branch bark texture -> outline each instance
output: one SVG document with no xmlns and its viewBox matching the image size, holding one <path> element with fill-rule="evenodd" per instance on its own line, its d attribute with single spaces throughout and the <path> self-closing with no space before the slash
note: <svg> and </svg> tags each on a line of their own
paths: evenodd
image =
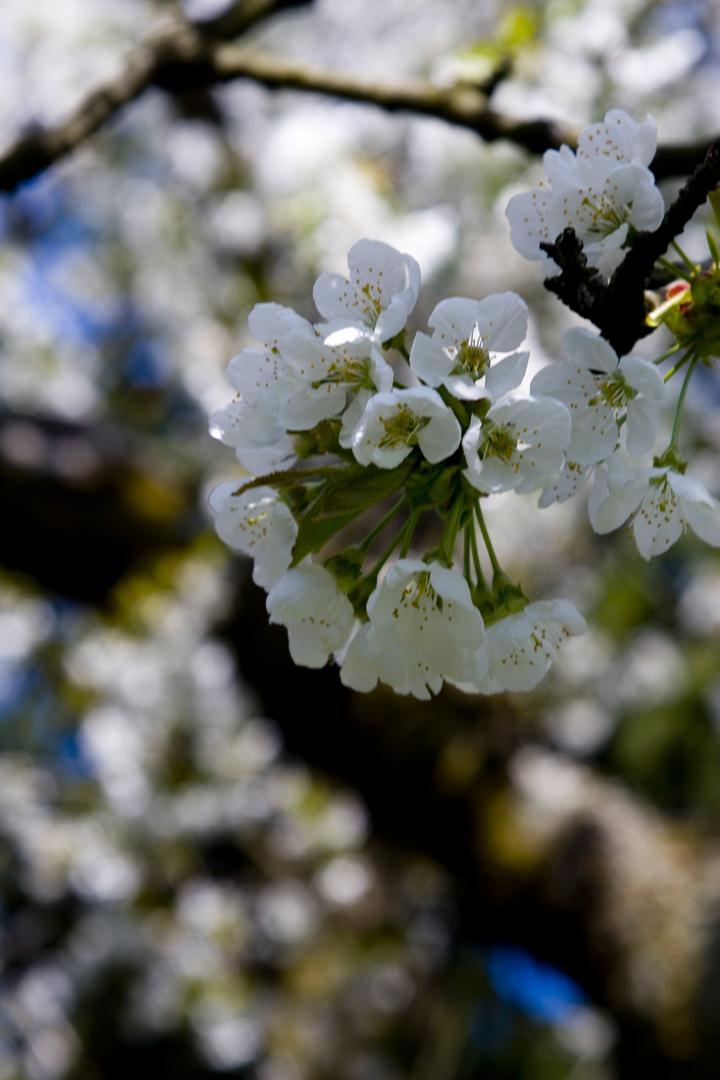
<svg viewBox="0 0 720 1080">
<path fill-rule="evenodd" d="M 645 292 L 656 261 L 667 251 L 673 239 L 680 234 L 711 191 L 720 186 L 720 139 L 712 145 L 667 212 L 657 231 L 639 233 L 635 242 L 608 282 L 594 267 L 589 267 L 580 242 L 572 229 L 567 229 L 552 243 L 541 243 L 541 247 L 558 263 L 561 273 L 546 280 L 545 287 L 559 297 L 570 309 L 593 322 L 619 355 L 629 352 L 638 340 L 653 330 L 646 323 Z"/>
</svg>

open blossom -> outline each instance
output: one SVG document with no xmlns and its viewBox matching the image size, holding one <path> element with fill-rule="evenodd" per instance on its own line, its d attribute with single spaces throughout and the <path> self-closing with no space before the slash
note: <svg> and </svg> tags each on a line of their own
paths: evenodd
<svg viewBox="0 0 720 1080">
<path fill-rule="evenodd" d="M 227 370 L 228 380 L 247 402 L 262 402 L 267 407 L 272 403 L 277 407 L 293 393 L 299 381 L 291 366 L 286 363 L 281 350 L 281 343 L 289 332 L 314 335 L 313 326 L 292 309 L 276 303 L 261 303 L 254 306 L 248 318 L 248 324 L 252 333 L 262 344 L 258 347 L 248 347 L 232 358 Z"/>
<path fill-rule="evenodd" d="M 420 269 L 414 259 L 381 242 L 362 239 L 352 247 L 348 255 L 349 279 L 335 273 L 323 273 L 317 280 L 312 294 L 318 310 L 337 330 L 343 326 L 359 326 L 378 344 L 389 340 L 403 329 L 417 299 L 420 282 Z"/>
<path fill-rule="evenodd" d="M 373 630 L 372 623 L 359 623 L 349 642 L 334 658 L 340 666 L 340 680 L 348 688 L 364 693 L 374 690 L 379 682 L 389 685 L 395 692 L 404 696 L 410 694 L 421 700 L 428 700 L 442 688 L 443 678 L 419 667 L 413 657 L 399 643 L 380 650 L 374 649 L 368 639 Z"/>
<path fill-rule="evenodd" d="M 581 134 L 576 155 L 566 146 L 545 152 L 543 160 L 550 186 L 515 196 L 507 206 L 507 216 L 511 226 L 511 240 L 518 251 L 528 259 L 541 259 L 545 275 L 557 274 L 558 266 L 539 246 L 541 242 L 554 242 L 565 228 L 571 227 L 582 242 L 589 265 L 598 266 L 604 253 L 616 250 L 626 244 L 630 230 L 653 230 L 658 228 L 664 215 L 664 203 L 648 165 L 654 156 L 657 138 L 655 122 L 649 115 L 639 128 L 628 113 L 615 109 L 607 113 L 602 123 L 591 125 Z"/>
<path fill-rule="evenodd" d="M 237 496 L 233 493 L 242 485 L 237 481 L 228 481 L 217 486 L 210 494 L 209 503 L 218 516 L 215 521 L 215 531 L 225 543 L 254 559 L 253 578 L 256 584 L 267 590 L 273 588 L 291 564 L 293 547 L 298 533 L 298 526 L 289 507 L 273 488 L 264 485 L 248 489 Z"/>
<path fill-rule="evenodd" d="M 571 410 L 572 432 L 567 452 L 569 460 L 586 466 L 607 459 L 616 450 L 619 434 L 619 420 L 625 419 L 628 452 L 634 456 L 644 453 L 652 447 L 657 434 L 659 422 L 658 405 L 664 394 L 663 380 L 655 365 L 639 357 L 629 355 L 621 359 L 604 339 L 584 329 L 574 328 L 564 334 L 563 343 L 573 360 L 550 364 L 536 375 L 531 384 L 531 393 L 553 397 L 561 401 Z"/>
<path fill-rule="evenodd" d="M 691 528 L 702 540 L 715 547 L 720 547 L 720 504 L 701 483 L 667 467 L 642 468 L 625 472 L 611 464 L 610 468 L 598 467 L 589 506 L 590 519 L 595 532 L 602 534 L 615 530 L 630 517 L 629 527 L 642 558 L 649 559 L 666 551 Z"/>
<path fill-rule="evenodd" d="M 416 334 L 410 354 L 410 366 L 425 384 L 432 387 L 443 385 L 460 400 L 497 399 L 520 385 L 526 370 L 529 354 L 512 352 L 525 340 L 527 332 L 527 305 L 515 292 L 488 296 L 481 301 L 455 297 L 441 301 L 435 308 L 428 321 L 434 331 L 431 337 L 421 332 Z"/>
<path fill-rule="evenodd" d="M 290 467 L 296 459 L 295 447 L 283 424 L 279 421 L 275 404 L 270 400 L 247 401 L 235 398 L 227 407 L 216 411 L 209 419 L 210 434 L 235 450 L 237 459 L 250 475 L 264 475 L 279 469 Z"/>
<path fill-rule="evenodd" d="M 562 468 L 565 450 L 570 438 L 570 415 L 565 405 L 552 399 L 511 393 L 489 409 L 484 419 L 474 416 L 462 441 L 467 467 L 464 471 L 465 478 L 480 492 L 489 493 L 511 490 L 528 492 L 542 486 Z"/>
<path fill-rule="evenodd" d="M 584 488 L 593 473 L 594 465 L 582 465 L 571 460 L 566 456 L 562 469 L 543 489 L 538 502 L 538 507 L 543 508 L 550 506 L 555 502 L 562 503 L 576 494 Z"/>
<path fill-rule="evenodd" d="M 284 573 L 268 594 L 267 607 L 271 622 L 283 624 L 288 629 L 289 647 L 293 661 L 300 666 L 319 668 L 325 665 L 330 655 L 344 646 L 353 630 L 354 615 L 351 603 L 339 587 L 336 578 L 324 567 L 306 560 Z"/>
<path fill-rule="evenodd" d="M 557 657 L 560 644 L 567 637 L 585 632 L 587 623 L 570 602 L 562 600 L 529 603 L 523 610 L 509 614 L 486 627 L 483 645 L 473 660 L 472 681 L 464 687 L 486 695 L 506 691 L 527 691 L 535 687 L 545 675 Z"/>
<path fill-rule="evenodd" d="M 288 363 L 301 382 L 280 409 L 280 420 L 290 430 L 310 430 L 324 419 L 339 415 L 344 411 L 349 393 L 367 390 L 374 392 L 392 390 L 393 370 L 365 336 L 353 328 L 338 333 L 330 334 L 324 341 L 321 336 L 296 333 L 289 333 L 283 342 L 283 351 Z"/>
<path fill-rule="evenodd" d="M 451 409 L 444 403 L 436 391 L 423 387 L 371 395 L 355 427 L 344 426 L 340 439 L 342 445 L 351 448 L 357 461 L 364 465 L 374 464 L 382 468 L 394 468 L 410 454 L 417 444 L 426 459 L 432 463 L 440 462 L 453 454 L 460 444 L 461 428 Z M 352 412 L 350 419 L 355 420 Z"/>
<path fill-rule="evenodd" d="M 235 450 L 237 459 L 251 475 L 260 475 L 291 465 L 295 459 L 295 448 L 280 417 L 280 408 L 301 385 L 301 379 L 283 357 L 280 344 L 289 333 L 315 334 L 311 324 L 291 309 L 275 303 L 262 303 L 255 306 L 249 316 L 249 328 L 262 345 L 248 348 L 232 358 L 227 370 L 228 380 L 239 394 L 228 406 L 215 412 L 209 420 L 210 434 Z"/>
<path fill-rule="evenodd" d="M 483 634 L 483 617 L 473 604 L 468 584 L 461 575 L 436 563 L 427 564 L 419 560 L 398 559 L 368 599 L 367 609 L 370 625 L 349 658 L 356 671 L 353 678 L 348 667 L 344 676 L 349 685 L 373 678 L 391 682 L 400 692 L 426 698 L 429 688 L 436 692 L 444 678 L 459 680 L 465 675 L 472 656 L 481 645 Z"/>
</svg>

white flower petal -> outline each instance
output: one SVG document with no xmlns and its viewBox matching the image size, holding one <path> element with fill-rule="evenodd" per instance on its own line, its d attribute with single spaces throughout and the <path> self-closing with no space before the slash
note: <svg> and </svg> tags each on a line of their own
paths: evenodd
<svg viewBox="0 0 720 1080">
<path fill-rule="evenodd" d="M 275 586 L 290 564 L 298 527 L 290 509 L 273 488 L 264 485 L 249 489 L 239 496 L 232 493 L 242 486 L 242 481 L 231 481 L 220 485 L 211 492 L 210 505 L 216 512 L 215 529 L 219 537 L 230 546 L 254 558 L 253 579 L 255 583 L 267 590 Z"/>
<path fill-rule="evenodd" d="M 610 487 L 607 476 L 602 469 L 595 472 L 595 483 L 600 494 L 595 500 L 591 500 L 589 507 L 592 527 L 596 533 L 603 534 L 616 530 L 638 508 L 647 491 L 647 475 L 629 476 L 625 482 Z"/>
<path fill-rule="evenodd" d="M 531 603 L 522 611 L 509 615 L 486 628 L 486 636 L 482 650 L 486 655 L 487 670 L 484 676 L 477 678 L 476 688 L 480 693 L 490 694 L 505 691 L 528 691 L 539 683 L 557 657 L 557 651 L 564 638 L 584 632 L 587 625 L 585 620 L 570 602 L 560 600 Z"/>
<path fill-rule="evenodd" d="M 506 210 L 511 226 L 511 240 L 518 251 L 529 259 L 542 259 L 544 275 L 557 274 L 558 268 L 539 248 L 541 242 L 553 242 L 565 228 L 571 227 L 582 242 L 589 265 L 600 265 L 604 255 L 626 245 L 631 224 L 635 229 L 655 229 L 660 224 L 664 210 L 662 198 L 647 165 L 654 155 L 656 137 L 653 121 L 648 117 L 640 130 L 630 116 L 620 110 L 610 110 L 602 123 L 591 125 L 580 134 L 577 156 L 565 145 L 558 151 L 547 151 L 543 158 L 551 190 L 542 188 L 513 198 Z"/>
<path fill-rule="evenodd" d="M 634 456 L 638 456 L 650 450 L 654 443 L 657 435 L 659 423 L 658 409 L 655 403 L 645 398 L 639 398 L 629 403 L 627 411 L 626 432 L 626 442 L 628 453 Z"/>
<path fill-rule="evenodd" d="M 509 291 L 501 294 L 493 294 L 479 301 L 475 320 L 481 335 L 487 338 L 487 348 L 493 352 L 505 353 L 516 349 L 524 341 L 527 334 L 528 310 L 525 301 L 515 292 Z"/>
<path fill-rule="evenodd" d="M 519 387 L 525 375 L 529 359 L 529 352 L 521 352 L 512 354 L 497 362 L 492 364 L 485 377 L 485 386 L 495 400 L 499 399 Z"/>
<path fill-rule="evenodd" d="M 562 469 L 558 476 L 544 488 L 538 502 L 538 507 L 545 508 L 556 502 L 561 503 L 573 496 L 585 486 L 592 472 L 593 466 L 585 466 L 567 459 Z"/>
<path fill-rule="evenodd" d="M 418 332 L 415 336 L 410 353 L 409 362 L 412 369 L 418 377 L 427 385 L 431 387 L 436 387 L 442 384 L 452 369 L 454 362 L 435 338 L 429 336 L 422 332 Z"/>
<path fill-rule="evenodd" d="M 462 432 L 458 421 L 449 407 L 445 407 L 442 413 L 431 418 L 428 424 L 418 432 L 417 440 L 424 457 L 433 464 L 438 463 L 451 457 L 460 444 Z"/>
<path fill-rule="evenodd" d="M 408 657 L 408 669 L 428 685 L 436 678 L 462 679 L 466 672 L 472 655 L 481 644 L 483 631 L 482 617 L 473 604 L 468 585 L 462 576 L 436 563 L 427 564 L 417 560 L 401 559 L 394 564 L 368 601 L 367 610 L 372 626 L 366 637 L 370 648 L 380 653 L 389 652 L 399 645 Z"/>
<path fill-rule="evenodd" d="M 267 608 L 271 622 L 283 624 L 288 629 L 289 649 L 294 662 L 301 666 L 316 668 L 324 666 L 330 655 L 344 646 L 353 630 L 354 614 L 348 598 L 340 589 L 334 576 L 321 565 L 306 560 L 296 567 L 285 572 L 267 596 Z"/>
<path fill-rule="evenodd" d="M 317 307 L 323 317 L 332 320 L 345 320 L 348 324 L 368 327 L 373 333 L 373 339 L 382 342 L 392 337 L 402 329 L 417 299 L 420 281 L 419 267 L 414 259 L 381 242 L 362 240 L 353 246 L 348 255 L 349 280 L 338 274 L 323 273 L 316 281 L 313 296 Z"/>
<path fill-rule="evenodd" d="M 598 335 L 585 329 L 576 327 L 568 330 L 563 334 L 563 346 L 577 364 L 594 371 L 612 373 L 618 367 L 618 356 L 608 342 Z"/>
</svg>

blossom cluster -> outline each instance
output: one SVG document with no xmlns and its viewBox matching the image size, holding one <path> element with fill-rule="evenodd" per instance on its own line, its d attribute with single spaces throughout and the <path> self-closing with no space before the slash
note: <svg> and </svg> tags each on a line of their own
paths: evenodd
<svg viewBox="0 0 720 1080">
<path fill-rule="evenodd" d="M 618 356 L 606 339 L 584 328 L 570 329 L 562 340 L 568 356 L 538 371 L 526 390 L 528 307 L 513 291 L 477 299 L 454 297 L 442 300 L 410 342 L 407 324 L 420 289 L 420 269 L 413 258 L 377 241 L 361 240 L 348 253 L 349 275 L 321 273 L 312 292 L 320 320 L 314 323 L 278 303 L 258 303 L 248 321 L 258 343 L 233 358 L 227 372 L 237 397 L 211 418 L 211 432 L 232 448 L 249 478 L 219 485 L 210 496 L 219 537 L 254 560 L 253 579 L 266 590 L 269 619 L 286 627 L 293 661 L 316 669 L 334 661 L 346 686 L 365 692 L 384 682 L 397 692 L 427 699 L 447 681 L 474 694 L 531 689 L 546 675 L 564 638 L 583 632 L 586 622 L 568 600 L 531 601 L 502 569 L 483 518 L 483 502 L 495 493 L 538 493 L 540 507 L 574 496 L 594 474 L 589 510 L 593 529 L 604 534 L 626 521 L 644 558 L 666 551 L 689 527 L 710 544 L 720 545 L 720 505 L 698 481 L 687 478 L 678 450 L 679 408 L 670 444 L 649 466 L 626 464 L 655 448 L 667 379 L 690 358 L 689 372 L 704 354 L 697 344 L 663 377 L 656 363 L 636 355 Z M 513 242 L 524 255 L 552 262 L 542 246 L 568 227 L 574 229 L 591 263 L 630 244 L 637 230 L 658 227 L 664 205 L 648 166 L 655 149 L 655 126 L 650 117 L 639 128 L 628 115 L 615 110 L 582 134 L 576 155 L 567 147 L 544 155 L 550 187 L 513 198 L 508 208 Z M 441 542 L 429 551 L 418 552 L 417 525 L 425 513 L 437 514 L 445 524 Z M 363 514 L 371 521 L 362 541 L 339 548 L 341 532 Z"/>
<path fill-rule="evenodd" d="M 641 555 L 646 559 L 663 553 L 691 528 L 704 542 L 720 547 L 720 504 L 699 481 L 685 476 L 687 463 L 681 458 L 678 445 L 681 413 L 688 385 L 698 364 L 720 354 L 718 323 L 720 316 L 720 251 L 710 235 L 711 269 L 695 266 L 674 242 L 684 265 L 679 267 L 660 258 L 659 265 L 681 278 L 668 289 L 669 299 L 648 316 L 649 326 L 667 325 L 676 338 L 672 347 L 652 363 L 636 356 L 619 358 L 607 342 L 583 329 L 570 329 L 563 342 L 573 362 L 549 365 L 535 377 L 530 390 L 562 400 L 573 412 L 573 432 L 561 475 L 542 491 L 540 507 L 564 500 L 579 491 L 594 473 L 589 509 L 591 523 L 596 533 L 608 533 L 626 522 Z M 601 122 L 584 129 L 575 154 L 566 146 L 543 155 L 548 185 L 512 198 L 506 210 L 513 244 L 526 258 L 540 260 L 545 276 L 559 271 L 547 249 L 567 227 L 574 230 L 589 266 L 610 267 L 622 250 L 631 246 L 639 231 L 658 229 L 665 213 L 664 201 L 648 166 L 656 152 L 656 126 L 649 115 L 639 127 L 627 113 L 613 108 Z M 686 371 L 669 443 L 650 463 L 628 466 L 627 457 L 636 458 L 654 448 L 658 430 L 658 414 L 667 381 L 684 367 Z M 682 357 L 662 376 L 659 369 L 661 362 L 682 351 Z M 627 429 L 624 454 L 617 437 L 620 423 Z"/>
<path fill-rule="evenodd" d="M 564 144 L 559 151 L 547 150 L 543 158 L 548 183 L 511 199 L 507 209 L 513 244 L 527 259 L 540 260 L 545 275 L 557 274 L 557 266 L 539 244 L 553 243 L 565 228 L 572 228 L 583 243 L 583 252 L 590 266 L 601 266 L 609 254 L 625 246 L 635 231 L 657 229 L 664 216 L 664 202 L 649 166 L 655 154 L 657 138 L 655 121 L 649 115 L 639 128 L 627 113 L 614 108 L 607 113 L 602 123 L 591 125 L 580 134 L 576 154 Z"/>
<path fill-rule="evenodd" d="M 348 253 L 349 275 L 321 274 L 312 294 L 323 320 L 312 324 L 291 310 L 272 303 L 257 304 L 248 322 L 261 345 L 243 350 L 231 363 L 227 374 L 238 393 L 234 401 L 211 418 L 212 432 L 234 448 L 238 461 L 254 479 L 222 483 L 211 495 L 218 534 L 226 543 L 254 558 L 254 581 L 266 590 L 268 616 L 288 629 L 290 653 L 296 663 L 318 668 L 333 658 L 346 685 L 365 692 L 381 682 L 424 699 L 448 681 L 480 694 L 532 688 L 550 668 L 562 639 L 585 629 L 585 621 L 568 601 L 530 602 L 501 570 L 482 517 L 481 502 L 495 492 L 535 492 L 559 478 L 573 435 L 571 408 L 558 396 L 521 389 L 530 354 L 521 348 L 527 333 L 527 305 L 511 292 L 479 299 L 444 299 L 429 316 L 429 333 L 418 332 L 408 349 L 405 325 L 418 297 L 420 274 L 414 259 L 382 243 L 363 240 Z M 318 556 L 331 538 L 362 513 L 387 500 L 395 502 L 379 523 L 377 511 L 365 540 L 321 560 Z M 446 524 L 441 544 L 421 558 L 410 547 L 421 514 L 438 512 Z M 393 526 L 393 536 L 373 566 L 371 547 L 384 529 Z M 485 583 L 478 539 L 486 545 L 493 580 Z M 460 535 L 465 543 L 462 572 L 453 565 Z"/>
</svg>

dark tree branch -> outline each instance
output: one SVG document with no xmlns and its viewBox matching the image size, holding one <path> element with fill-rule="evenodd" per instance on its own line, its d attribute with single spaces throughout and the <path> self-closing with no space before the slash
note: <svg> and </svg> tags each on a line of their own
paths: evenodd
<svg viewBox="0 0 720 1080">
<path fill-rule="evenodd" d="M 588 267 L 581 243 L 572 229 L 567 229 L 552 243 L 541 243 L 540 247 L 551 256 L 560 268 L 561 273 L 545 280 L 545 287 L 559 297 L 570 309 L 593 322 L 619 355 L 627 353 L 639 339 L 653 331 L 646 323 L 646 308 L 645 293 L 657 259 L 666 252 L 674 238 L 680 234 L 711 191 L 720 186 L 720 139 L 709 148 L 702 164 L 698 166 L 666 213 L 661 225 L 653 232 L 641 232 L 609 281 L 594 268 Z"/>
<path fill-rule="evenodd" d="M 202 36 L 208 39 L 228 40 L 244 34 L 254 25 L 281 11 L 301 7 L 308 6 L 314 0 L 238 0 L 219 15 L 212 18 L 194 21 L 193 26 Z"/>
<path fill-rule="evenodd" d="M 91 92 L 65 122 L 53 128 L 29 131 L 0 158 L 0 191 L 10 192 L 71 152 L 152 84 L 176 93 L 247 78 L 273 89 L 299 90 L 377 106 L 387 111 L 429 116 L 472 130 L 485 141 L 508 140 L 536 155 L 565 144 L 575 146 L 578 133 L 544 119 L 518 120 L 504 116 L 490 107 L 490 94 L 505 72 L 501 67 L 484 86 L 461 84 L 444 89 L 422 79 L 386 85 L 338 72 L 292 63 L 226 42 L 280 11 L 307 5 L 312 0 L 243 0 L 216 18 L 190 24 L 180 19 L 162 31 L 151 35 L 129 59 L 122 75 Z M 654 162 L 656 176 L 683 175 L 707 147 L 661 147 Z"/>
<path fill-rule="evenodd" d="M 119 76 L 90 92 L 67 120 L 52 128 L 30 130 L 13 144 L 0 159 L 0 192 L 11 192 L 75 150 L 100 128 L 153 84 L 175 91 L 210 85 L 217 80 L 212 61 L 212 48 L 220 41 L 239 36 L 260 22 L 281 11 L 310 4 L 313 0 L 239 0 L 231 8 L 216 18 L 191 24 L 179 17 L 152 35 L 131 55 Z"/>
</svg>

